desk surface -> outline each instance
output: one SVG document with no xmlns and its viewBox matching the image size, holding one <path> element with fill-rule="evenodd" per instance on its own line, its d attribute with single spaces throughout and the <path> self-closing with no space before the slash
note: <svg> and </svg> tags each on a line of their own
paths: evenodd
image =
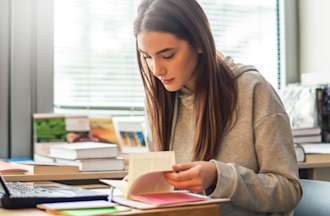
<svg viewBox="0 0 330 216">
<path fill-rule="evenodd" d="M 330 161 L 323 161 L 321 162 L 299 162 L 298 164 L 300 169 L 316 168 L 330 168 Z"/>
<path fill-rule="evenodd" d="M 220 209 L 219 204 L 207 204 L 209 205 L 188 206 L 184 207 L 166 208 L 150 210 L 139 210 L 133 209 L 132 211 L 119 213 L 113 215 L 124 216 L 129 216 L 133 215 L 140 216 L 182 216 L 186 215 L 193 216 L 220 216 Z M 37 209 L 28 209 L 12 210 L 4 209 L 0 208 L 0 215 L 13 216 L 47 216 L 52 215 Z"/>
</svg>

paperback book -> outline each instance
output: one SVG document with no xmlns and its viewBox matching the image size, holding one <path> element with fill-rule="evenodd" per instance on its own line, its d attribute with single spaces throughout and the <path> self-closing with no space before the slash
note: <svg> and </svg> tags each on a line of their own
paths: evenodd
<svg viewBox="0 0 330 216">
<path fill-rule="evenodd" d="M 164 176 L 164 172 L 168 172 L 172 171 L 172 167 L 175 163 L 175 157 L 174 152 L 150 152 L 146 153 L 142 153 L 130 154 L 129 161 L 128 176 L 128 180 L 111 180 L 103 179 L 100 181 L 121 191 L 122 195 L 112 196 L 112 201 L 124 205 L 141 209 L 149 209 L 162 207 L 166 207 L 212 203 L 217 203 L 227 201 L 230 199 L 212 199 L 209 197 L 203 195 L 191 193 L 187 191 L 174 191 L 174 188 L 167 181 Z"/>
</svg>

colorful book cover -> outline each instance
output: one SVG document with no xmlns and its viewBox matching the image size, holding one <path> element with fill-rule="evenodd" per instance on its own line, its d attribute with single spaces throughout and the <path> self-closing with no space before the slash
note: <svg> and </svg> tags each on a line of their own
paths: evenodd
<svg viewBox="0 0 330 216">
<path fill-rule="evenodd" d="M 52 142 L 65 142 L 66 140 L 65 115 L 45 114 L 36 114 L 35 113 L 33 122 L 34 134 L 35 143 Z"/>
<path fill-rule="evenodd" d="M 117 144 L 118 143 L 118 139 L 116 133 L 113 122 L 111 117 L 90 117 L 89 120 L 91 136 L 91 139 L 94 141 L 105 142 L 109 143 L 113 143 Z"/>
<path fill-rule="evenodd" d="M 47 157 L 49 153 L 50 146 L 66 142 L 65 116 L 60 114 L 45 114 L 39 113 L 33 115 L 33 134 L 34 140 L 33 147 L 33 151 L 34 158 L 38 156 Z"/>
<path fill-rule="evenodd" d="M 130 148 L 141 147 L 145 148 L 146 147 L 146 143 L 145 138 L 143 131 L 143 126 L 144 120 L 145 120 L 143 116 L 130 116 L 128 117 L 115 117 L 114 119 L 114 123 L 117 134 L 119 138 L 119 143 L 122 150 Z"/>
<path fill-rule="evenodd" d="M 80 115 L 69 115 L 65 117 L 66 139 L 68 143 L 81 142 L 89 141 L 91 140 L 90 133 L 90 129 L 89 120 L 88 116 Z"/>
</svg>

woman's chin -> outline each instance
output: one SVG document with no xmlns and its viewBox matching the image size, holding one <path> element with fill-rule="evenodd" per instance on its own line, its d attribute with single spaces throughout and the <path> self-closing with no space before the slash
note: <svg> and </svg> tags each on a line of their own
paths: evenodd
<svg viewBox="0 0 330 216">
<path fill-rule="evenodd" d="M 164 85 L 164 87 L 167 91 L 171 92 L 175 92 L 181 89 L 181 88 L 182 87 L 178 86 Z"/>
</svg>

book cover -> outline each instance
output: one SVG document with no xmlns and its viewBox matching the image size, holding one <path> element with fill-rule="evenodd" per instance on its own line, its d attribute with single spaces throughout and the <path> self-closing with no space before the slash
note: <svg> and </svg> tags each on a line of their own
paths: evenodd
<svg viewBox="0 0 330 216">
<path fill-rule="evenodd" d="M 66 135 L 65 120 L 65 116 L 63 115 L 51 114 L 33 114 L 34 142 L 37 143 L 58 142 L 66 142 Z"/>
<path fill-rule="evenodd" d="M 94 141 L 113 143 L 117 144 L 119 142 L 118 139 L 114 126 L 113 122 L 112 117 L 107 117 L 103 116 L 95 117 L 90 117 L 89 120 L 90 127 L 91 139 Z"/>
<path fill-rule="evenodd" d="M 47 157 L 49 154 L 49 148 L 53 145 L 66 143 L 65 116 L 60 114 L 45 114 L 39 113 L 33 115 L 33 135 L 34 139 L 33 144 L 33 154 Z"/>
<path fill-rule="evenodd" d="M 286 110 L 290 118 L 292 128 L 311 128 L 319 126 L 318 119 L 317 103 L 316 96 L 316 90 L 317 86 L 311 85 L 303 85 L 291 84 L 286 87 L 280 91 L 280 94 Z"/>
<path fill-rule="evenodd" d="M 146 141 L 144 131 L 144 117 L 140 116 L 134 116 L 136 117 L 129 116 L 131 117 L 114 117 L 113 120 L 115 127 L 116 132 L 118 139 L 122 152 L 127 153 L 132 153 L 137 151 L 134 149 L 146 149 Z M 141 150 L 144 151 L 146 150 Z"/>
<path fill-rule="evenodd" d="M 69 143 L 80 142 L 89 141 L 91 140 L 90 133 L 90 129 L 89 120 L 88 116 L 80 115 L 66 115 L 65 120 L 66 140 Z"/>
</svg>

